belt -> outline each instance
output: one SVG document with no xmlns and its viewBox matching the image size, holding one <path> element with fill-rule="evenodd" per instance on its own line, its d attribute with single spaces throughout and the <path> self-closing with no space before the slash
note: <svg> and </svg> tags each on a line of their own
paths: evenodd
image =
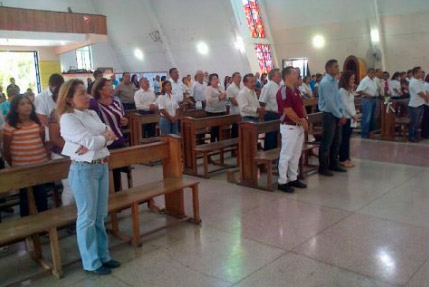
<svg viewBox="0 0 429 287">
<path fill-rule="evenodd" d="M 87 164 L 95 165 L 96 164 L 104 164 L 108 163 L 109 159 L 109 157 L 104 157 L 106 158 L 97 159 L 90 162 L 82 161 L 78 161 L 72 160 L 72 163 Z"/>
<path fill-rule="evenodd" d="M 285 122 L 281 123 L 281 125 L 295 126 L 299 126 L 301 125 L 294 123 L 296 124 L 287 123 L 283 123 Z"/>
</svg>

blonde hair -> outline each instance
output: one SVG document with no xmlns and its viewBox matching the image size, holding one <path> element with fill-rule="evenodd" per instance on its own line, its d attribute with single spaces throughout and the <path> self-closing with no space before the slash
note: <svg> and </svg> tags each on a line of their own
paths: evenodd
<svg viewBox="0 0 429 287">
<path fill-rule="evenodd" d="M 84 85 L 83 81 L 82 81 L 78 79 L 72 79 L 62 84 L 58 94 L 56 112 L 58 119 L 65 113 L 72 113 L 74 110 L 70 103 L 70 102 L 73 98 L 76 91 L 76 87 L 79 85 Z"/>
</svg>

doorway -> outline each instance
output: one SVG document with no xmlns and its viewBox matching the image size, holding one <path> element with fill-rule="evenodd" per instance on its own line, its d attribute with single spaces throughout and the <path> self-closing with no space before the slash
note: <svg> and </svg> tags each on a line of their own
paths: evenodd
<svg viewBox="0 0 429 287">
<path fill-rule="evenodd" d="M 19 51 L 0 51 L 0 61 L 1 65 L 0 74 L 0 84 L 3 88 L 4 93 L 6 93 L 6 88 L 10 83 L 10 78 L 15 78 L 16 83 L 20 88 L 20 92 L 21 94 L 25 93 L 29 88 L 36 94 L 41 92 L 40 78 L 38 60 L 38 56 L 36 51 L 27 51 L 23 52 Z"/>
</svg>

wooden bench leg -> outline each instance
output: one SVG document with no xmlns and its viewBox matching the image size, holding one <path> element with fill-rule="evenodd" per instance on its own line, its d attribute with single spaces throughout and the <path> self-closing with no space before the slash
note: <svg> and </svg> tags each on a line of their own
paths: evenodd
<svg viewBox="0 0 429 287">
<path fill-rule="evenodd" d="M 206 153 L 203 154 L 204 166 L 204 176 L 205 178 L 209 178 L 208 165 L 208 154 Z"/>
<path fill-rule="evenodd" d="M 136 247 L 140 247 L 141 246 L 140 235 L 140 230 L 139 211 L 139 207 L 138 203 L 133 203 L 133 204 L 131 207 L 132 216 L 133 228 L 132 245 Z"/>
<path fill-rule="evenodd" d="M 267 189 L 272 189 L 272 163 L 273 162 L 269 161 L 267 163 Z"/>
<path fill-rule="evenodd" d="M 220 149 L 220 164 L 223 165 L 224 165 L 224 150 L 222 149 Z"/>
<path fill-rule="evenodd" d="M 53 264 L 52 273 L 57 279 L 59 279 L 63 277 L 62 266 L 60 250 L 59 245 L 58 233 L 56 228 L 52 228 L 49 232 L 50 244 L 51 248 L 52 260 Z"/>
<path fill-rule="evenodd" d="M 192 223 L 196 224 L 200 224 L 201 222 L 201 220 L 199 210 L 199 199 L 198 184 L 196 184 L 191 187 L 192 189 L 192 194 L 193 212 L 193 217 L 191 220 Z"/>
<path fill-rule="evenodd" d="M 31 237 L 27 238 L 26 243 L 27 243 L 27 247 L 31 257 L 35 260 L 38 261 L 41 257 L 42 259 L 42 252 L 40 240 L 40 236 L 38 235 L 32 235 Z"/>
</svg>

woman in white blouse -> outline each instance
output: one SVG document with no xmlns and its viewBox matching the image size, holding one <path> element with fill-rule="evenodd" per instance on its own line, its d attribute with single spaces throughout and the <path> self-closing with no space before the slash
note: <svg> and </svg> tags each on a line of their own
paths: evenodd
<svg viewBox="0 0 429 287">
<path fill-rule="evenodd" d="M 75 78 L 62 85 L 57 102 L 57 114 L 59 118 L 61 135 L 65 141 L 63 152 L 64 155 L 70 156 L 72 163 L 69 171 L 68 180 L 76 201 L 78 215 L 76 225 L 77 239 L 84 270 L 99 275 L 107 275 L 111 273 L 110 269 L 119 267 L 120 263 L 110 258 L 108 247 L 108 237 L 105 229 L 104 220 L 107 215 L 107 211 L 109 192 L 109 180 L 107 160 L 110 153 L 106 146 L 117 139 L 116 135 L 101 121 L 95 111 L 88 110 L 90 100 L 83 82 Z"/>
<path fill-rule="evenodd" d="M 205 109 L 207 117 L 220 116 L 226 114 L 226 93 L 222 92 L 219 85 L 219 79 L 217 74 L 214 73 L 209 75 L 207 88 L 204 90 L 204 94 L 206 101 L 206 105 Z M 213 142 L 219 138 L 219 127 L 211 127 L 211 142 Z"/>
<path fill-rule="evenodd" d="M 354 165 L 351 161 L 350 156 L 350 140 L 353 130 L 352 121 L 357 122 L 359 118 L 357 116 L 354 102 L 355 94 L 354 96 L 355 74 L 350 71 L 344 71 L 341 76 L 339 84 L 340 89 L 339 91 L 341 95 L 344 107 L 343 112 L 344 116 L 347 120 L 346 124 L 342 128 L 342 140 L 339 152 L 339 161 L 342 166 L 348 168 L 354 167 Z"/>
<path fill-rule="evenodd" d="M 401 76 L 399 72 L 395 72 L 392 77 L 389 83 L 389 87 L 390 93 L 392 98 L 399 98 L 403 95 L 401 87 Z"/>
<path fill-rule="evenodd" d="M 172 85 L 170 81 L 164 81 L 162 85 L 162 94 L 157 99 L 157 105 L 161 115 L 160 120 L 160 129 L 161 135 L 172 134 L 178 134 L 178 123 L 177 110 L 179 109 L 179 105 L 176 96 L 172 92 Z"/>
</svg>

